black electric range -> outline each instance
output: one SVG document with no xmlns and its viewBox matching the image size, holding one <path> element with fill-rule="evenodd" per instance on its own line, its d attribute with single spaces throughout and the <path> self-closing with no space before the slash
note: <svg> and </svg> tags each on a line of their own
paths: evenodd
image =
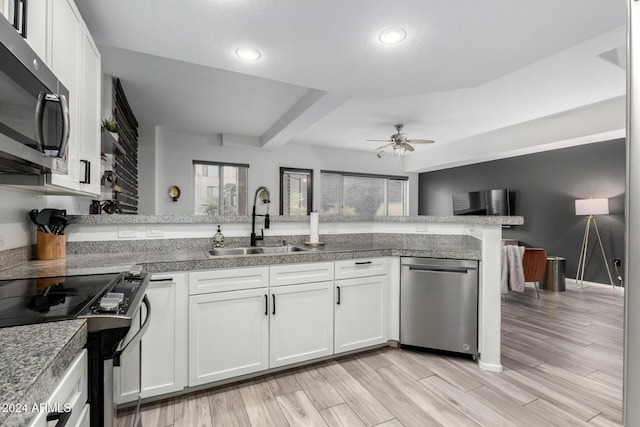
<svg viewBox="0 0 640 427">
<path fill-rule="evenodd" d="M 133 348 L 139 343 L 148 326 L 151 307 L 145 294 L 151 275 L 142 271 L 141 267 L 135 265 L 127 272 L 120 273 L 5 280 L 0 281 L 0 328 L 73 319 L 86 319 L 88 334 L 86 347 L 88 351 L 89 373 L 89 402 L 91 406 L 91 427 L 113 426 L 115 419 L 115 406 L 113 400 L 113 366 L 119 366 L 119 357 L 129 347 Z M 146 319 L 137 332 L 127 343 L 123 341 L 142 305 L 146 307 Z"/>
<path fill-rule="evenodd" d="M 112 274 L 106 274 L 60 277 L 31 278 L 27 279 L 5 280 L 0 281 L 0 327 L 7 327 L 62 320 L 74 319 L 87 307 L 105 293 L 107 287 L 118 276 L 117 272 Z"/>
</svg>

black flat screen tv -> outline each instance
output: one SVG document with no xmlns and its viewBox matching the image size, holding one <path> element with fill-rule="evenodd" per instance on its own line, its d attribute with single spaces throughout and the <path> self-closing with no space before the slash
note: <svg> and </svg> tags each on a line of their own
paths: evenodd
<svg viewBox="0 0 640 427">
<path fill-rule="evenodd" d="M 452 194 L 453 215 L 480 215 L 503 216 L 508 216 L 512 215 L 512 210 L 510 206 L 510 192 L 506 189 L 493 189 L 487 190 Z"/>
</svg>

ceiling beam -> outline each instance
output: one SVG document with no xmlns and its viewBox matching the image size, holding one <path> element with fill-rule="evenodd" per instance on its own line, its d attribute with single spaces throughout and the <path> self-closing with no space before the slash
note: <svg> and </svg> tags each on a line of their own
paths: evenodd
<svg viewBox="0 0 640 427">
<path fill-rule="evenodd" d="M 333 111 L 349 99 L 347 95 L 339 95 L 313 89 L 311 89 L 290 109 L 265 132 L 260 139 L 261 146 L 265 148 L 277 148 L 289 142 L 305 130 Z"/>
</svg>

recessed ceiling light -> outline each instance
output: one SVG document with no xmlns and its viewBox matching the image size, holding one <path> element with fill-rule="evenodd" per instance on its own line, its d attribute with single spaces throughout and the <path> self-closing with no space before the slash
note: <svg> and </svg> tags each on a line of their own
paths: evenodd
<svg viewBox="0 0 640 427">
<path fill-rule="evenodd" d="M 380 33 L 378 37 L 381 43 L 388 44 L 392 44 L 397 43 L 405 39 L 407 34 L 405 30 L 396 26 L 395 28 L 390 28 L 386 29 Z"/>
<path fill-rule="evenodd" d="M 245 60 L 250 61 L 256 61 L 261 58 L 261 54 L 257 49 L 249 47 L 243 47 L 242 48 L 238 48 L 235 52 L 238 57 Z"/>
</svg>

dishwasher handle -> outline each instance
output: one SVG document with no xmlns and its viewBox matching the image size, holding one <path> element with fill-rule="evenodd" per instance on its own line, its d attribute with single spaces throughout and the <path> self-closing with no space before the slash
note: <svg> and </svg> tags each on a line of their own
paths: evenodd
<svg viewBox="0 0 640 427">
<path fill-rule="evenodd" d="M 410 271 L 424 272 L 445 273 L 459 273 L 466 274 L 470 271 L 474 271 L 478 269 L 475 268 L 461 267 L 449 267 L 427 266 L 416 266 L 410 265 L 408 267 Z"/>
</svg>

